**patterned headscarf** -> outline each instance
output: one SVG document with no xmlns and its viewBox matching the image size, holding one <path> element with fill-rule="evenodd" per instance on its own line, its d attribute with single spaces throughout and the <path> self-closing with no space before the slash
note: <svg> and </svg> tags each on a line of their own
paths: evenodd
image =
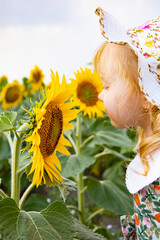
<svg viewBox="0 0 160 240">
<path fill-rule="evenodd" d="M 160 109 L 160 16 L 155 19 L 149 21 L 138 27 L 133 28 L 128 30 L 125 29 L 123 25 L 112 16 L 101 8 L 97 8 L 95 12 L 100 17 L 99 22 L 100 22 L 102 35 L 110 42 L 119 44 L 123 44 L 128 43 L 134 51 L 138 58 L 138 75 L 140 88 L 143 92 L 148 101 L 155 105 L 157 105 Z"/>
</svg>

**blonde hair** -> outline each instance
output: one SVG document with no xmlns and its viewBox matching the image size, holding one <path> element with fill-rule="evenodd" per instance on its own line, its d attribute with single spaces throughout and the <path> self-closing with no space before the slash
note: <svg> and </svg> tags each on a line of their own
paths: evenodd
<svg viewBox="0 0 160 240">
<path fill-rule="evenodd" d="M 111 68 L 114 72 L 118 73 L 118 75 L 122 80 L 127 81 L 128 88 L 128 92 L 126 98 L 135 92 L 138 94 L 142 94 L 139 86 L 138 77 L 138 59 L 131 47 L 127 43 L 122 45 L 105 41 L 97 50 L 93 60 L 93 64 L 95 69 L 101 76 L 106 76 L 107 68 Z M 160 109 L 156 106 L 150 103 L 149 107 L 150 106 L 148 114 L 150 115 L 151 122 L 152 132 L 150 136 L 146 136 L 145 130 L 139 126 L 137 126 L 138 139 L 137 144 L 134 150 L 139 150 L 139 152 L 144 169 L 144 175 L 146 176 L 148 173 L 150 168 L 149 163 L 147 158 L 149 154 L 152 160 L 152 153 L 160 147 Z"/>
</svg>

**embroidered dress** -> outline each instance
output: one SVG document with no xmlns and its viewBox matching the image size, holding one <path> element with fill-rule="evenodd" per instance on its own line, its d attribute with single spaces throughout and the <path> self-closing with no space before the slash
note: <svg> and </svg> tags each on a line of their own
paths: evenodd
<svg viewBox="0 0 160 240">
<path fill-rule="evenodd" d="M 157 150 L 152 156 L 153 160 L 148 158 L 150 165 L 150 170 L 147 176 L 143 176 L 137 173 L 142 173 L 143 169 L 139 155 L 137 155 L 133 161 L 129 165 L 127 169 L 126 176 L 126 185 L 129 191 L 134 194 L 134 214 L 131 216 L 127 215 L 121 216 L 120 221 L 121 221 L 122 231 L 124 235 L 124 239 L 133 240 L 153 240 L 160 239 L 160 150 Z"/>
</svg>

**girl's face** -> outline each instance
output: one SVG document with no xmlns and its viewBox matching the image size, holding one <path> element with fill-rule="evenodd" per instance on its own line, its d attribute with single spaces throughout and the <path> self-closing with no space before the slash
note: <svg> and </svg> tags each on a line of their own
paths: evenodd
<svg viewBox="0 0 160 240">
<path fill-rule="evenodd" d="M 116 74 L 117 73 L 110 73 L 112 74 L 107 73 L 107 80 L 106 77 L 100 76 L 102 80 L 104 87 L 102 92 L 100 94 L 98 98 L 104 102 L 104 107 L 108 117 L 110 118 L 111 122 L 112 125 L 117 128 L 126 128 L 134 126 L 141 125 L 141 123 L 144 119 L 143 118 L 144 111 L 142 103 L 143 102 L 143 98 L 142 94 L 135 92 L 130 96 L 127 96 L 129 90 L 128 89 L 127 82 L 121 80 Z"/>
</svg>

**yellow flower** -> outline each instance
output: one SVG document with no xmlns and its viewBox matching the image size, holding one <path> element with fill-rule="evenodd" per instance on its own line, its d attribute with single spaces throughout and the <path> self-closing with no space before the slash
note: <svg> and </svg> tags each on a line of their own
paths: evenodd
<svg viewBox="0 0 160 240">
<path fill-rule="evenodd" d="M 104 106 L 102 102 L 98 99 L 98 95 L 99 95 L 103 88 L 103 85 L 99 76 L 97 72 L 96 71 L 92 72 L 91 69 L 85 68 L 85 70 L 84 71 L 81 67 L 81 72 L 77 70 L 77 73 L 74 73 L 76 78 L 77 79 L 69 79 L 72 81 L 71 86 L 71 88 L 75 88 L 75 91 L 73 96 L 71 100 L 75 102 L 75 105 L 80 107 L 80 111 L 84 111 L 84 115 L 89 115 L 89 118 L 94 117 L 97 113 L 97 117 L 103 117 Z"/>
<path fill-rule="evenodd" d="M 8 77 L 5 75 L 3 75 L 0 79 L 0 92 L 1 92 L 3 88 L 7 85 L 8 81 Z"/>
<path fill-rule="evenodd" d="M 5 75 L 4 75 L 0 78 L 0 82 L 3 81 L 7 81 L 8 83 L 8 77 Z"/>
<path fill-rule="evenodd" d="M 154 44 L 153 40 L 149 41 L 148 41 L 144 44 L 147 45 L 149 47 L 153 47 L 154 45 Z"/>
<path fill-rule="evenodd" d="M 70 154 L 64 145 L 71 146 L 70 142 L 63 136 L 63 130 L 68 130 L 72 128 L 73 124 L 68 123 L 72 120 L 77 117 L 78 110 L 71 110 L 74 106 L 73 102 L 66 102 L 70 97 L 73 91 L 69 87 L 66 82 L 65 76 L 63 76 L 62 83 L 60 86 L 59 80 L 59 76 L 56 71 L 56 77 L 51 70 L 51 77 L 52 79 L 50 88 L 46 88 L 46 98 L 39 103 L 37 103 L 35 108 L 33 108 L 34 116 L 35 117 L 31 117 L 32 121 L 31 126 L 34 125 L 33 129 L 31 131 L 30 136 L 25 139 L 25 141 L 30 142 L 31 146 L 29 152 L 33 153 L 33 156 L 31 160 L 32 166 L 29 174 L 33 173 L 33 177 L 32 181 L 37 187 L 42 183 L 47 184 L 49 179 L 49 185 L 54 184 L 58 181 L 61 182 L 63 181 L 58 169 L 61 170 L 61 165 L 59 160 L 56 155 L 57 151 L 62 153 L 68 155 Z"/>
<path fill-rule="evenodd" d="M 13 83 L 7 84 L 3 89 L 1 93 L 2 108 L 5 109 L 9 109 L 11 107 L 16 107 L 22 100 L 23 96 L 22 91 L 23 93 L 23 85 L 19 84 L 17 80 L 14 80 Z"/>
<path fill-rule="evenodd" d="M 35 64 L 35 68 L 31 70 L 29 80 L 28 78 L 28 83 L 32 83 L 30 88 L 30 92 L 32 93 L 39 90 L 41 87 L 43 83 L 44 76 L 41 69 L 37 66 Z"/>
</svg>

